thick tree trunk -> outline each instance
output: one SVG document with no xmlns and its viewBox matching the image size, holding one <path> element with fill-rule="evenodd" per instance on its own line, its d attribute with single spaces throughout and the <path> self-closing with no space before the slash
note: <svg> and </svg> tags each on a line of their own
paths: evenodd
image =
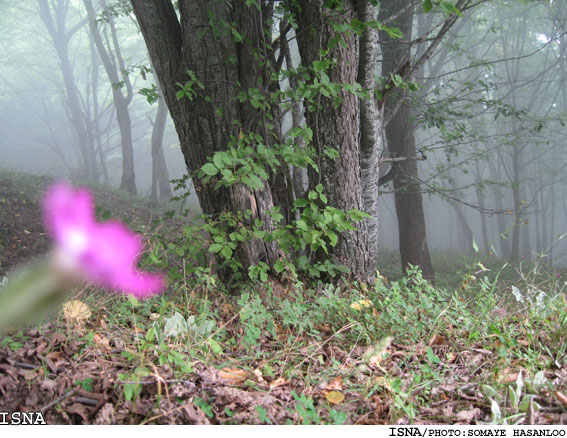
<svg viewBox="0 0 567 438">
<path fill-rule="evenodd" d="M 318 155 L 319 172 L 310 181 L 310 187 L 322 183 L 330 205 L 344 211 L 353 209 L 364 211 L 360 170 L 360 103 L 357 96 L 343 89 L 339 91 L 336 98 L 325 97 L 321 93 L 314 102 L 304 104 L 307 124 L 314 132 L 313 143 Z M 325 59 L 336 60 L 326 72 L 331 83 L 346 84 L 355 84 L 358 76 L 358 38 L 352 33 L 348 34 L 336 32 L 334 25 L 351 22 L 358 17 L 351 1 L 344 1 L 340 12 L 326 8 L 323 0 L 298 0 L 300 10 L 297 14 L 298 27 L 297 36 L 299 50 L 304 67 L 312 67 L 314 62 L 322 59 L 320 52 L 326 50 L 333 38 L 342 38 L 343 44 L 336 44 Z M 370 258 L 365 222 L 358 222 L 355 230 L 345 232 L 341 234 L 335 247 L 329 248 L 329 256 L 333 262 L 349 268 L 353 276 L 365 281 L 371 280 L 375 272 L 375 266 L 369 266 Z M 329 147 L 339 152 L 336 159 L 329 158 L 324 152 Z"/>
<path fill-rule="evenodd" d="M 393 176 L 394 195 L 399 227 L 399 241 L 402 269 L 404 270 L 410 265 L 419 266 L 425 278 L 433 280 L 434 274 L 427 242 L 427 236 L 422 197 L 418 176 L 417 162 L 413 160 L 408 160 L 397 163 Z M 415 140 L 415 129 L 412 119 L 412 113 L 407 90 L 398 89 L 393 91 L 386 100 L 385 113 L 390 121 L 386 128 L 388 150 L 393 157 L 413 157 L 417 155 Z M 383 56 L 382 75 L 387 77 L 392 73 L 396 73 L 401 66 L 410 61 L 410 45 L 402 41 L 393 39 L 385 32 L 380 32 Z M 401 31 L 405 40 L 411 40 L 413 16 L 413 8 L 406 8 L 408 2 L 399 0 L 385 0 L 380 2 L 380 20 L 396 15 L 405 8 L 405 12 L 388 25 L 398 27 Z M 391 115 L 397 109 L 395 115 Z"/>
<path fill-rule="evenodd" d="M 238 138 L 241 128 L 244 133 L 256 132 L 264 137 L 265 133 L 261 113 L 246 102 L 240 103 L 234 98 L 242 91 L 252 87 L 264 92 L 270 76 L 262 70 L 254 56 L 262 56 L 263 40 L 267 17 L 262 15 L 254 6 L 246 7 L 243 0 L 235 1 L 231 3 L 179 0 L 179 21 L 171 1 L 157 0 L 132 0 L 133 7 L 178 134 L 187 167 L 193 180 L 203 213 L 216 216 L 227 211 L 239 212 L 252 211 L 251 217 L 243 222 L 249 226 L 257 219 L 262 221 L 264 229 L 269 231 L 273 229 L 272 220 L 267 213 L 273 206 L 272 196 L 267 182 L 262 189 L 252 189 L 242 184 L 215 189 L 216 180 L 206 181 L 197 175 L 200 169 L 216 151 L 225 149 L 233 137 Z M 275 244 L 256 239 L 242 244 L 238 252 L 245 268 L 264 260 L 270 266 L 281 256 Z M 193 95 L 177 99 L 176 94 L 180 88 L 178 84 L 186 84 L 190 79 L 188 71 L 202 84 L 203 89 L 195 82 L 192 87 Z M 237 27 L 244 34 L 242 43 L 236 43 L 232 34 L 223 27 L 223 23 L 242 23 L 248 20 L 250 25 Z"/>
</svg>

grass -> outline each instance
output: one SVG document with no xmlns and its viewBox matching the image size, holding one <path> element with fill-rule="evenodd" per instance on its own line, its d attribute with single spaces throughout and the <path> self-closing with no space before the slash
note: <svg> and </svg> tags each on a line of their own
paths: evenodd
<svg viewBox="0 0 567 438">
<path fill-rule="evenodd" d="M 461 260 L 453 255 L 433 254 L 437 285 L 427 283 L 417 269 L 401 278 L 395 253 L 382 253 L 379 269 L 383 276 L 372 286 L 343 281 L 333 284 L 267 281 L 243 283 L 227 292 L 208 267 L 203 249 L 206 236 L 186 222 L 154 222 L 155 215 L 131 198 L 109 195 L 104 198 L 112 218 L 134 217 L 130 224 L 144 234 L 147 248 L 142 264 L 170 272 L 168 291 L 161 296 L 142 301 L 86 287 L 76 291 L 72 298 L 85 302 L 93 313 L 86 320 L 63 315 L 40 330 L 14 332 L 0 342 L 0 357 L 9 357 L 13 363 L 38 364 L 43 371 L 41 377 L 24 377 L 17 390 L 42 393 L 42 380 L 50 379 L 90 394 L 103 394 L 115 413 L 101 419 L 103 409 L 81 411 L 65 398 L 51 414 L 59 422 L 246 424 L 457 424 L 559 423 L 567 405 L 565 377 L 567 344 L 564 335 L 567 323 L 565 284 L 561 275 L 538 265 L 508 265 L 488 256 Z M 56 357 L 62 366 L 52 365 Z"/>
</svg>

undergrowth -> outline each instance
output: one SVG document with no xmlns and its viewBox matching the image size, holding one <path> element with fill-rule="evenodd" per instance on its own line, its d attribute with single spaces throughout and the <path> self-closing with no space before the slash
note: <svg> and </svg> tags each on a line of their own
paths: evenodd
<svg viewBox="0 0 567 438">
<path fill-rule="evenodd" d="M 141 264 L 168 273 L 168 290 L 163 295 L 144 301 L 85 288 L 74 296 L 88 305 L 92 313 L 86 320 L 75 322 L 61 314 L 55 329 L 80 346 L 73 359 L 79 362 L 103 348 L 103 358 L 115 367 L 114 390 L 135 423 L 176 422 L 172 414 L 188 403 L 195 412 L 190 420 L 224 424 L 464 423 L 483 424 L 541 423 L 558 421 L 567 405 L 565 376 L 567 345 L 564 335 L 567 328 L 567 308 L 564 276 L 538 263 L 505 264 L 480 256 L 436 270 L 436 285 L 427 282 L 416 267 L 402 277 L 396 276 L 397 268 L 383 256 L 375 284 L 356 283 L 337 273 L 332 282 L 293 274 L 275 279 L 267 270 L 225 284 L 216 276 L 210 231 L 204 221 L 166 216 L 167 220 L 132 220 L 132 225 L 142 230 L 148 249 Z M 15 355 L 22 351 L 33 336 L 21 330 L 1 339 L 0 347 Z M 75 386 L 89 391 L 99 385 L 100 376 L 80 375 Z M 44 365 L 44 375 L 50 375 L 49 366 Z"/>
</svg>

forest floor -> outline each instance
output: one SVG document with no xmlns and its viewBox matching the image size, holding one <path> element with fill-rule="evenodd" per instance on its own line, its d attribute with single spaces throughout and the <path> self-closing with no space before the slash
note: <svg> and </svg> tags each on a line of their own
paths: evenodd
<svg viewBox="0 0 567 438">
<path fill-rule="evenodd" d="M 117 217 L 145 236 L 149 262 L 170 268 L 170 286 L 162 296 L 140 301 L 86 285 L 72 292 L 73 304 L 44 325 L 13 331 L 0 340 L 0 411 L 42 411 L 48 424 L 567 424 L 566 294 L 563 274 L 534 267 L 499 267 L 495 261 L 476 260 L 459 268 L 438 266 L 438 276 L 451 275 L 455 290 L 436 289 L 417 274 L 395 281 L 383 277 L 372 287 L 344 281 L 341 285 L 282 284 L 270 279 L 260 284 L 242 285 L 230 292 L 222 291 L 206 270 L 189 269 L 183 260 L 155 250 L 160 247 L 186 257 L 173 236 L 176 230 L 188 230 L 184 222 L 163 222 L 161 226 L 153 226 L 156 214 L 141 202 L 97 187 L 93 188 L 99 218 Z M 51 180 L 0 171 L 0 281 L 10 270 L 48 252 L 50 244 L 41 221 L 40 197 Z"/>
</svg>

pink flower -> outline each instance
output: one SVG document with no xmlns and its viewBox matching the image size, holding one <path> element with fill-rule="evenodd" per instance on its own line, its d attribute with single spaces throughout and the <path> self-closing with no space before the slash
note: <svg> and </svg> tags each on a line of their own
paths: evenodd
<svg viewBox="0 0 567 438">
<path fill-rule="evenodd" d="M 135 268 L 141 254 L 142 243 L 139 237 L 119 222 L 97 223 L 95 218 L 92 197 L 89 191 L 84 189 L 73 190 L 71 186 L 65 183 L 54 184 L 47 192 L 44 201 L 44 221 L 57 246 L 56 254 L 58 265 L 68 271 L 80 273 L 85 279 L 101 286 L 132 294 L 141 298 L 161 292 L 165 285 L 163 278 L 159 275 L 143 272 Z"/>
</svg>

